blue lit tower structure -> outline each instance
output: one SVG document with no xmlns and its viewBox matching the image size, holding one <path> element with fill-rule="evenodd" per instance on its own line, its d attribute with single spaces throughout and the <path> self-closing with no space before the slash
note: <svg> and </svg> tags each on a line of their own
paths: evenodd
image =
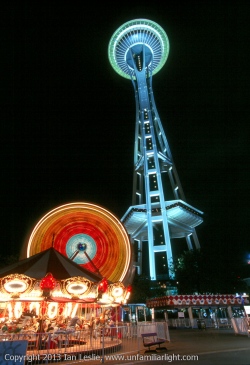
<svg viewBox="0 0 250 365">
<path fill-rule="evenodd" d="M 134 158 L 133 192 L 132 205 L 123 216 L 121 220 L 128 232 L 134 245 L 135 257 L 135 264 L 139 275 L 143 273 L 143 265 L 147 264 L 149 268 L 149 273 L 151 280 L 166 279 L 173 279 L 172 263 L 173 259 L 172 248 L 174 238 L 185 238 L 189 249 L 200 247 L 195 227 L 202 222 L 202 212 L 187 204 L 185 198 L 164 130 L 155 104 L 152 86 L 152 76 L 158 72 L 166 62 L 169 51 L 169 42 L 165 31 L 155 22 L 144 19 L 136 19 L 126 23 L 116 30 L 109 43 L 108 54 L 111 65 L 118 74 L 132 81 L 135 93 L 136 111 Z"/>
</svg>

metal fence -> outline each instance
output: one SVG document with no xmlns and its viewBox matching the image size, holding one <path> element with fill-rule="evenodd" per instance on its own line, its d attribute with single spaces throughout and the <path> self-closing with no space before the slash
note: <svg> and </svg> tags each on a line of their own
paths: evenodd
<svg viewBox="0 0 250 365">
<path fill-rule="evenodd" d="M 246 335 L 249 337 L 250 337 L 250 329 L 248 319 L 249 318 L 245 317 L 243 318 L 234 318 L 230 321 L 232 321 L 232 325 L 235 333 L 237 334 Z"/>
<path fill-rule="evenodd" d="M 180 318 L 176 319 L 168 319 L 167 321 L 169 328 L 199 328 L 201 323 L 201 321 L 205 328 L 218 328 L 216 329 L 225 328 L 232 328 L 232 324 L 231 319 L 227 318 L 218 318 L 214 320 L 210 318 L 199 319 L 195 318 L 194 319 L 184 318 Z"/>
<path fill-rule="evenodd" d="M 22 333 L 2 333 L 0 336 L 0 344 L 5 350 L 0 352 L 3 358 L 1 363 L 7 363 L 10 358 L 8 358 L 8 348 L 13 348 L 14 344 L 18 344 L 21 341 L 26 341 L 27 346 L 27 350 L 23 358 L 25 363 L 35 365 L 68 361 L 99 360 L 103 362 L 107 355 L 118 354 L 128 354 L 139 353 L 143 348 L 141 333 L 147 333 L 156 332 L 158 337 L 163 338 L 167 341 L 170 341 L 169 333 L 167 323 L 163 322 L 144 322 L 137 324 L 133 324 L 129 323 L 123 326 L 105 327 L 101 327 L 94 330 L 87 328 L 83 330 L 75 331 L 57 331 L 53 333 L 37 333 L 30 331 Z"/>
</svg>

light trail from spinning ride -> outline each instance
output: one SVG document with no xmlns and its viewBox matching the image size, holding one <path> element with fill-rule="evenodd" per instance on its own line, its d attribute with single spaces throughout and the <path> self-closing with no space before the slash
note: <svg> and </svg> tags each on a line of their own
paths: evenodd
<svg viewBox="0 0 250 365">
<path fill-rule="evenodd" d="M 52 247 L 64 255 L 89 271 L 98 273 L 102 276 L 113 282 L 122 281 L 131 265 L 131 245 L 126 230 L 120 221 L 110 212 L 104 208 L 94 204 L 79 202 L 62 205 L 52 210 L 43 216 L 36 225 L 31 234 L 27 244 L 26 255 L 27 258 Z"/>
</svg>

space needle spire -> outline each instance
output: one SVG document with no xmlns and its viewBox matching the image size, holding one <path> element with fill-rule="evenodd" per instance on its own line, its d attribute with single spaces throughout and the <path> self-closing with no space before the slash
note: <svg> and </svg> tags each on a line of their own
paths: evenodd
<svg viewBox="0 0 250 365">
<path fill-rule="evenodd" d="M 139 275 L 147 273 L 152 280 L 165 279 L 174 279 L 174 274 L 172 269 L 173 259 L 172 246 L 176 239 L 186 239 L 188 249 L 199 248 L 200 246 L 195 227 L 202 223 L 202 212 L 187 204 L 162 124 L 155 103 L 152 86 L 152 78 L 163 66 L 168 58 L 169 50 L 169 41 L 167 35 L 161 26 L 154 22 L 146 19 L 136 19 L 126 23 L 117 29 L 111 38 L 108 49 L 108 57 L 113 68 L 120 76 L 132 80 L 135 94 L 136 106 L 135 140 L 134 151 L 133 186 L 132 204 L 124 215 L 121 220 L 128 232 L 133 242 L 135 254 L 135 264 Z"/>
</svg>

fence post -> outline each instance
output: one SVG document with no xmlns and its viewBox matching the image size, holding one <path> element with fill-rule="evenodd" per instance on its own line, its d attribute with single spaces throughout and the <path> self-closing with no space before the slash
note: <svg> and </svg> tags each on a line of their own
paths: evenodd
<svg viewBox="0 0 250 365">
<path fill-rule="evenodd" d="M 141 335 L 139 329 L 138 322 L 137 324 L 136 332 L 137 338 L 137 352 L 139 355 L 140 351 L 141 339 Z"/>
<path fill-rule="evenodd" d="M 50 347 L 51 339 L 51 335 L 49 332 L 48 336 L 48 340 L 46 348 L 47 346 L 47 350 L 46 363 L 47 365 L 48 363 L 48 356 Z"/>
<path fill-rule="evenodd" d="M 104 353 L 104 328 L 102 328 L 101 331 L 100 335 L 102 339 L 102 357 L 101 361 L 103 364 L 105 360 Z"/>
</svg>

